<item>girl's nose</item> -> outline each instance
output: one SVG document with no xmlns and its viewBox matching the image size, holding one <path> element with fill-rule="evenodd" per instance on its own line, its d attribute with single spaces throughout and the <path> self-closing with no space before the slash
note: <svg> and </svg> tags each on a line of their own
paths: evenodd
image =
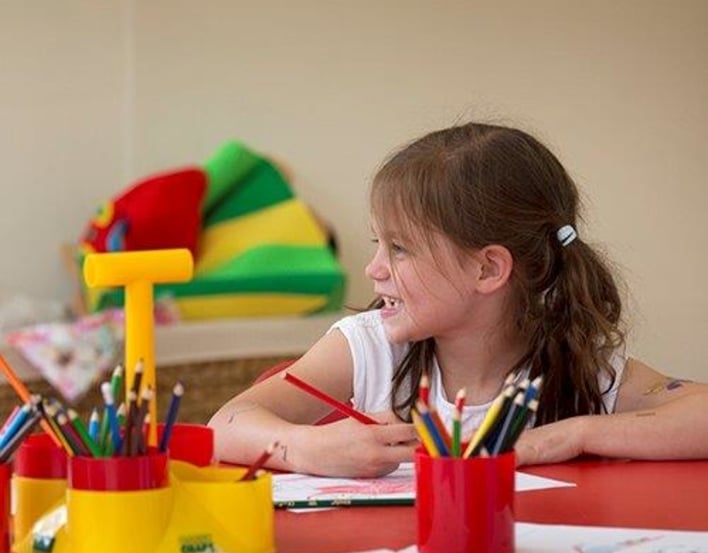
<svg viewBox="0 0 708 553">
<path fill-rule="evenodd" d="M 390 277 L 389 262 L 387 255 L 382 250 L 382 248 L 377 248 L 376 252 L 365 268 L 365 274 L 369 279 L 377 281 L 384 280 Z"/>
</svg>

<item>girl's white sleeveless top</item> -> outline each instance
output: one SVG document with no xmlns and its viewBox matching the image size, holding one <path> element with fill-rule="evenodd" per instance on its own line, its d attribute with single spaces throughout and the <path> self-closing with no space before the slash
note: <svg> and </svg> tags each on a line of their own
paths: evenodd
<svg viewBox="0 0 708 553">
<path fill-rule="evenodd" d="M 382 319 L 378 310 L 373 310 L 346 317 L 333 324 L 330 330 L 337 329 L 347 338 L 353 360 L 353 393 L 352 404 L 358 410 L 371 413 L 391 410 L 392 378 L 395 368 L 408 351 L 409 346 L 393 344 L 386 337 Z M 617 350 L 612 355 L 610 362 L 616 373 L 613 384 L 609 375 L 602 373 L 599 377 L 600 390 L 608 390 L 603 396 L 603 402 L 608 413 L 614 412 L 617 397 L 617 393 L 626 361 L 626 352 Z M 454 409 L 454 398 L 447 398 L 441 383 L 441 373 L 436 361 L 431 371 L 430 402 L 438 412 L 445 425 L 450 428 Z M 470 433 L 479 426 L 492 402 L 479 405 L 468 405 L 464 407 L 462 423 L 463 436 Z M 520 371 L 518 382 L 526 376 L 529 369 Z"/>
</svg>

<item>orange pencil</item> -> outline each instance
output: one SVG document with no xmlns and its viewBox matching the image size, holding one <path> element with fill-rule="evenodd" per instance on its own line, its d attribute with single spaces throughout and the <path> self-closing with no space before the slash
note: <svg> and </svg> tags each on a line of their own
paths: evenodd
<svg viewBox="0 0 708 553">
<path fill-rule="evenodd" d="M 267 461 L 272 455 L 279 442 L 275 441 L 268 446 L 264 451 L 248 469 L 247 471 L 239 481 L 249 480 L 255 477 L 257 472 Z"/>
<path fill-rule="evenodd" d="M 7 363 L 3 356 L 0 354 L 0 368 L 6 377 L 11 386 L 24 403 L 30 402 L 30 393 L 23 383 L 17 376 L 11 367 Z M 61 442 L 54 432 L 54 431 L 46 420 L 42 417 L 40 424 L 44 431 L 48 434 L 58 447 L 63 447 Z"/>
<path fill-rule="evenodd" d="M 333 407 L 340 412 L 365 424 L 379 424 L 377 421 L 328 395 L 316 388 L 294 376 L 287 371 L 283 371 L 282 376 L 283 379 Z"/>
</svg>

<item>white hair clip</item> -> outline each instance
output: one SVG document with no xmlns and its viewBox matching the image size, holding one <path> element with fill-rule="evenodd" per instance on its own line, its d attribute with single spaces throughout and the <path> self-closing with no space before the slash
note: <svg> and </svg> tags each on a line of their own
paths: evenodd
<svg viewBox="0 0 708 553">
<path fill-rule="evenodd" d="M 577 237 L 577 233 L 575 229 L 572 225 L 564 225 L 558 229 L 556 235 L 558 240 L 564 248 L 565 247 L 572 243 Z"/>
</svg>

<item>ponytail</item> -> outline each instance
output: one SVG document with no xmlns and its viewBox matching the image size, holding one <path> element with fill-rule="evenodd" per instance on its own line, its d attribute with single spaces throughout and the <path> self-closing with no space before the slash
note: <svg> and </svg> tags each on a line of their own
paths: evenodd
<svg viewBox="0 0 708 553">
<path fill-rule="evenodd" d="M 604 409 L 602 397 L 608 390 L 601 390 L 597 375 L 604 371 L 612 385 L 617 376 L 609 361 L 613 350 L 624 343 L 624 337 L 619 328 L 621 312 L 621 301 L 616 283 L 606 263 L 594 249 L 579 239 L 564 247 L 560 244 L 553 244 L 556 273 L 553 283 L 540 294 L 538 314 L 531 323 L 531 341 L 527 361 L 530 365 L 531 377 L 543 374 L 544 379 L 536 421 L 539 425 L 581 414 L 600 414 Z"/>
</svg>

